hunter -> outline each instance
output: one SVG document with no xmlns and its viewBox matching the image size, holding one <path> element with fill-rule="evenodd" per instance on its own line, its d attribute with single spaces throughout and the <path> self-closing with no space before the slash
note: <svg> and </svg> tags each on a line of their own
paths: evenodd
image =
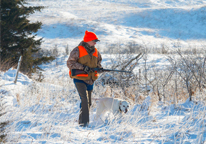
<svg viewBox="0 0 206 144">
<path fill-rule="evenodd" d="M 101 55 L 97 49 L 96 47 L 95 49 L 96 42 L 100 41 L 94 32 L 86 31 L 84 36 L 83 41 L 81 41 L 79 45 L 72 50 L 69 57 L 67 61 L 67 65 L 70 71 L 69 72 L 71 78 L 73 78 L 73 81 L 78 92 L 81 100 L 80 106 L 79 121 L 78 120 L 79 125 L 84 127 L 88 126 L 89 122 L 89 110 L 92 103 L 91 101 L 91 97 L 93 89 L 94 81 L 98 79 L 98 75 L 100 74 L 95 71 L 92 71 L 91 68 L 102 68 L 101 63 L 102 59 Z M 72 69 L 84 70 L 82 71 L 85 73 L 74 75 L 72 73 Z"/>
</svg>

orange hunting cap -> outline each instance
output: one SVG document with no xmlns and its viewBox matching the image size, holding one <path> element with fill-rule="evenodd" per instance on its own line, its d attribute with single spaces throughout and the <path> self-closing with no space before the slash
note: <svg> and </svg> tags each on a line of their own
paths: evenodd
<svg viewBox="0 0 206 144">
<path fill-rule="evenodd" d="M 94 40 L 97 42 L 98 40 L 99 42 L 98 38 L 95 33 L 91 32 L 90 32 L 86 30 L 85 33 L 83 40 L 84 42 L 88 42 Z"/>
</svg>

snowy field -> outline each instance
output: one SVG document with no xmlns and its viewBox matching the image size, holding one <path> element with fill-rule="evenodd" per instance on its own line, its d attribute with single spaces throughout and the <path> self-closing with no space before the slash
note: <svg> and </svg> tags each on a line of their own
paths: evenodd
<svg viewBox="0 0 206 144">
<path fill-rule="evenodd" d="M 163 45 L 170 47 L 172 47 L 178 43 L 180 45 L 184 47 L 194 46 L 195 47 L 201 47 L 206 45 L 205 39 L 206 35 L 206 30 L 205 25 L 206 21 L 205 12 L 206 1 L 204 0 L 199 1 L 193 0 L 163 0 L 159 1 L 153 0 L 82 0 L 59 0 L 58 2 L 54 1 L 40 0 L 41 1 L 31 3 L 35 5 L 47 6 L 48 8 L 44 9 L 41 13 L 36 13 L 30 17 L 32 21 L 42 21 L 44 25 L 42 30 L 39 30 L 38 35 L 44 38 L 45 41 L 42 47 L 49 49 L 53 48 L 56 44 L 60 50 L 64 50 L 64 48 L 68 43 L 70 50 L 74 47 L 82 40 L 85 30 L 94 31 L 98 36 L 101 41 L 97 46 L 101 52 L 107 49 L 107 45 L 116 44 L 125 44 L 129 42 L 134 42 L 140 45 L 146 45 L 150 48 L 155 47 L 160 47 Z"/>
<path fill-rule="evenodd" d="M 205 103 L 200 101 L 192 102 L 187 100 L 177 105 L 160 102 L 152 100 L 151 94 L 140 103 L 131 102 L 130 110 L 120 118 L 116 118 L 110 112 L 103 116 L 104 122 L 94 121 L 96 110 L 96 101 L 94 101 L 90 112 L 90 122 L 89 127 L 83 128 L 78 126 L 79 107 L 80 99 L 72 81 L 69 77 L 66 62 L 69 56 L 65 54 L 65 48 L 67 44 L 70 50 L 79 44 L 83 37 L 85 30 L 94 31 L 101 41 L 96 46 L 102 54 L 103 60 L 102 64 L 104 68 L 109 68 L 118 56 L 106 54 L 109 45 L 116 44 L 123 46 L 131 42 L 150 48 L 157 48 L 163 46 L 168 47 L 171 51 L 175 51 L 177 43 L 179 48 L 203 48 L 206 44 L 206 0 L 91 0 L 28 0 L 29 4 L 33 6 L 38 5 L 47 7 L 41 12 L 37 12 L 30 16 L 30 21 L 41 21 L 43 25 L 42 29 L 36 34 L 40 37 L 44 37 L 44 41 L 42 44 L 42 49 L 52 50 L 56 46 L 59 52 L 57 59 L 51 63 L 42 65 L 44 78 L 43 82 L 38 82 L 20 73 L 16 84 L 14 84 L 14 80 L 16 73 L 16 69 L 11 69 L 6 72 L 0 72 L 0 103 L 2 107 L 0 123 L 5 127 L 1 134 L 5 135 L 7 139 L 7 143 L 20 143 L 24 144 L 35 143 L 63 143 L 82 143 L 113 143 L 170 144 L 206 144 L 206 110 Z M 166 55 L 158 54 L 147 54 L 147 65 L 155 63 L 158 69 L 163 69 L 169 65 Z M 95 85 L 94 90 L 93 97 L 97 98 L 106 96 L 107 86 Z M 142 58 L 133 73 L 138 73 L 139 69 L 144 68 L 144 61 Z"/>
</svg>

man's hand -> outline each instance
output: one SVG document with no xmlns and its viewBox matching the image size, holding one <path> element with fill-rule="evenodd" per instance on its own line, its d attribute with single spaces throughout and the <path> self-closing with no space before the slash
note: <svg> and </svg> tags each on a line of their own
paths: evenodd
<svg viewBox="0 0 206 144">
<path fill-rule="evenodd" d="M 89 74 L 89 72 L 93 72 L 91 68 L 87 66 L 84 65 L 83 67 L 85 67 L 83 69 L 85 72 Z"/>
</svg>

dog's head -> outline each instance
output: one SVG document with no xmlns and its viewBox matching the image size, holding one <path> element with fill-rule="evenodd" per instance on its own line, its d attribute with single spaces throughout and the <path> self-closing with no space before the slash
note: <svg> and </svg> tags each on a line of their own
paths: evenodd
<svg viewBox="0 0 206 144">
<path fill-rule="evenodd" d="M 125 112 L 123 113 L 127 113 L 127 112 L 129 108 L 129 103 L 126 101 L 121 101 L 119 107 L 120 111 Z"/>
</svg>

